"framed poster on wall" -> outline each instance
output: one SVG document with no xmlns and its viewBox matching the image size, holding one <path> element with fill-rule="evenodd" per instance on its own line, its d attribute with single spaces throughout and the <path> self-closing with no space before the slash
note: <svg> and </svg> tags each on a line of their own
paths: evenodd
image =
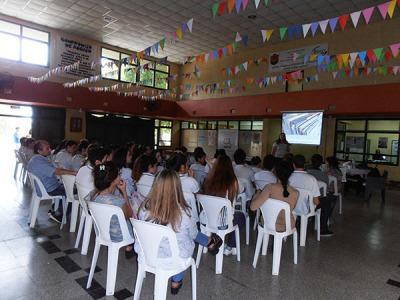
<svg viewBox="0 0 400 300">
<path fill-rule="evenodd" d="M 223 129 L 219 129 L 221 130 L 218 130 L 218 149 L 223 149 L 227 152 L 225 153 L 232 158 L 234 153 L 238 147 L 238 130 Z"/>
</svg>

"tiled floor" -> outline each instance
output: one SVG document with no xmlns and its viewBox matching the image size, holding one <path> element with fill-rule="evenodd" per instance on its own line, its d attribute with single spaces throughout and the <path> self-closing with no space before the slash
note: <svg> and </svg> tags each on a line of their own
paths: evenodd
<svg viewBox="0 0 400 300">
<path fill-rule="evenodd" d="M 255 244 L 255 235 L 252 231 L 250 246 L 242 245 L 242 258 L 239 264 L 234 257 L 224 257 L 223 275 L 214 275 L 214 258 L 207 255 L 203 256 L 198 272 L 198 299 L 377 299 L 398 299 L 400 295 L 400 233 L 400 192 L 388 190 L 387 195 L 387 204 L 382 208 L 379 203 L 379 195 L 374 195 L 370 207 L 363 205 L 361 198 L 348 194 L 344 199 L 343 216 L 335 215 L 334 236 L 329 238 L 321 238 L 321 242 L 316 241 L 314 234 L 310 229 L 306 246 L 299 248 L 298 266 L 293 264 L 293 259 L 291 239 L 284 243 L 279 277 L 271 275 L 272 252 L 265 257 L 260 257 L 256 270 L 251 266 Z M 93 241 L 86 257 L 73 248 L 76 235 L 68 232 L 68 226 L 61 231 L 55 224 L 47 220 L 45 204 L 41 206 L 39 219 L 35 230 L 30 230 L 27 224 L 28 208 L 31 191 L 12 179 L 9 171 L 0 173 L 0 188 L 2 195 L 0 202 L 0 299 L 91 299 L 104 297 L 105 292 L 107 253 L 105 249 L 101 250 L 92 288 L 87 292 L 85 288 L 93 249 Z M 118 269 L 115 298 L 120 299 L 132 298 L 137 268 L 135 259 L 126 260 L 121 251 Z M 144 282 L 141 299 L 152 299 L 154 279 L 153 275 L 148 275 Z M 167 295 L 169 299 L 191 299 L 190 276 L 185 277 L 183 290 L 176 296 Z"/>
</svg>

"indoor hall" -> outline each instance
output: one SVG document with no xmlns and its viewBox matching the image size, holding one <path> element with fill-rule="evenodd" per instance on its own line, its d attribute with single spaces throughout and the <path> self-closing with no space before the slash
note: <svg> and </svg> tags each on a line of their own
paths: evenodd
<svg viewBox="0 0 400 300">
<path fill-rule="evenodd" d="M 0 186 L 3 193 L 0 212 L 0 299 L 241 299 L 248 296 L 258 299 L 397 299 L 400 294 L 398 243 L 400 173 L 399 164 L 400 108 L 397 101 L 400 90 L 399 29 L 400 1 L 309 0 L 123 1 L 7 0 L 0 4 Z"/>
</svg>

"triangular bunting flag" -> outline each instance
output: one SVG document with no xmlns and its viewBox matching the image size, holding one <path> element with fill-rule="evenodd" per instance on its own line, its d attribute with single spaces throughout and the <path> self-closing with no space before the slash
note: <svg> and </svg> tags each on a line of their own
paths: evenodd
<svg viewBox="0 0 400 300">
<path fill-rule="evenodd" d="M 329 22 L 330 28 L 332 32 L 334 32 L 336 28 L 338 20 L 338 17 L 336 17 L 329 20 Z"/>
<path fill-rule="evenodd" d="M 382 52 L 383 54 L 383 48 L 377 48 L 375 49 L 374 50 L 374 51 L 377 61 L 381 61 L 383 57 Z"/>
<path fill-rule="evenodd" d="M 322 33 L 325 34 L 327 26 L 329 22 L 328 18 L 327 20 L 320 21 L 319 23 Z"/>
<path fill-rule="evenodd" d="M 332 73 L 334 79 L 338 78 L 337 77 L 338 71 L 337 73 L 336 71 Z"/>
<path fill-rule="evenodd" d="M 244 0 L 242 1 L 243 5 L 243 10 L 245 10 L 248 4 L 249 0 Z"/>
<path fill-rule="evenodd" d="M 304 39 L 306 37 L 309 30 L 310 30 L 311 24 L 303 24 L 302 27 L 303 31 L 303 35 Z"/>
<path fill-rule="evenodd" d="M 344 67 L 347 67 L 349 62 L 349 54 L 347 53 L 345 54 L 343 54 L 341 55 Z"/>
<path fill-rule="evenodd" d="M 392 0 L 389 5 L 388 10 L 388 14 L 390 18 L 392 18 L 394 13 L 394 11 L 396 4 L 396 0 Z"/>
<path fill-rule="evenodd" d="M 213 17 L 215 17 L 218 11 L 219 5 L 218 1 L 217 3 L 214 3 L 212 7 L 212 11 Z"/>
<path fill-rule="evenodd" d="M 365 65 L 366 51 L 362 51 L 358 53 L 358 55 L 363 66 Z"/>
<path fill-rule="evenodd" d="M 370 50 L 367 51 L 367 56 L 370 62 L 374 63 L 372 64 L 376 63 L 377 58 L 376 57 L 374 51 L 370 49 Z"/>
<path fill-rule="evenodd" d="M 267 38 L 266 33 L 268 31 L 264 30 L 261 30 L 263 42 L 265 42 L 266 38 Z"/>
<path fill-rule="evenodd" d="M 246 63 L 243 63 L 243 66 L 246 71 L 247 71 L 248 66 L 248 62 L 244 62 Z"/>
<path fill-rule="evenodd" d="M 235 3 L 236 12 L 239 13 L 240 11 L 241 6 L 242 4 L 242 0 L 236 0 Z"/>
<path fill-rule="evenodd" d="M 230 14 L 233 10 L 235 6 L 235 0 L 228 0 L 227 7 L 228 5 L 228 13 Z"/>
<path fill-rule="evenodd" d="M 219 4 L 218 11 L 218 15 L 221 16 L 223 15 L 226 9 L 226 1 L 221 1 Z"/>
<path fill-rule="evenodd" d="M 393 69 L 393 74 L 396 75 L 397 75 L 397 74 L 399 70 L 400 66 L 394 66 Z"/>
<path fill-rule="evenodd" d="M 352 52 L 354 53 L 350 53 L 350 66 L 352 69 L 354 65 L 357 58 L 358 54 L 357 52 Z"/>
<path fill-rule="evenodd" d="M 247 47 L 248 43 L 248 35 L 244 35 L 242 38 L 242 41 L 243 45 Z"/>
<path fill-rule="evenodd" d="M 178 28 L 176 32 L 177 37 L 180 39 L 182 39 L 182 34 L 183 36 L 182 29 L 180 28 Z"/>
<path fill-rule="evenodd" d="M 356 11 L 358 12 L 354 12 L 350 14 L 351 19 L 354 26 L 356 29 L 361 13 L 361 11 Z"/>
<path fill-rule="evenodd" d="M 362 11 L 362 13 L 364 17 L 366 24 L 368 24 L 370 20 L 372 15 L 375 8 L 376 7 L 369 7 L 371 8 L 367 8 Z"/>
<path fill-rule="evenodd" d="M 271 37 L 274 30 L 275 29 L 269 29 L 271 30 L 267 30 L 266 33 L 266 40 L 269 41 Z"/>
<path fill-rule="evenodd" d="M 389 6 L 391 2 L 389 1 L 390 2 L 383 3 L 379 5 L 378 4 L 378 9 L 383 19 L 386 19 L 386 14 L 387 16 Z"/>
<path fill-rule="evenodd" d="M 265 6 L 268 6 L 269 2 L 269 0 L 264 0 Z M 400 0 L 399 0 L 399 1 L 400 1 Z"/>
<path fill-rule="evenodd" d="M 206 63 L 208 63 L 209 57 L 209 53 L 206 53 L 204 57 L 205 64 Z"/>
<path fill-rule="evenodd" d="M 159 41 L 160 46 L 163 51 L 164 49 L 166 38 L 163 38 L 163 39 Z"/>
<path fill-rule="evenodd" d="M 193 19 L 194 18 L 191 19 L 186 23 L 187 27 L 188 28 L 190 33 L 192 33 Z"/>
<path fill-rule="evenodd" d="M 282 27 L 278 30 L 280 31 L 280 36 L 281 40 L 283 40 L 285 36 L 287 31 L 287 27 Z"/>
<path fill-rule="evenodd" d="M 339 24 L 341 29 L 344 30 L 348 20 L 349 16 L 348 14 L 344 15 L 343 15 L 339 17 Z"/>
<path fill-rule="evenodd" d="M 400 43 L 396 43 L 398 44 L 394 44 L 389 46 L 392 52 L 394 58 L 396 58 L 398 56 L 400 47 Z"/>
<path fill-rule="evenodd" d="M 311 26 L 311 31 L 313 36 L 315 36 L 316 30 L 317 32 L 318 26 L 319 25 L 316 21 L 315 23 L 312 23 Z"/>
<path fill-rule="evenodd" d="M 259 5 L 260 1 L 261 0 L 254 0 L 255 4 L 255 8 L 257 9 Z"/>
<path fill-rule="evenodd" d="M 242 38 L 239 32 L 236 33 L 235 42 L 238 42 L 242 40 Z"/>
</svg>

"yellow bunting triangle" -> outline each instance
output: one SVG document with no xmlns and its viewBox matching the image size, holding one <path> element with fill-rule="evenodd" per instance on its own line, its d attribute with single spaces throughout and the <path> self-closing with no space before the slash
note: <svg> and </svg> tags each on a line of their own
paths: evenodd
<svg viewBox="0 0 400 300">
<path fill-rule="evenodd" d="M 269 41 L 271 37 L 274 30 L 275 29 L 269 29 L 271 30 L 266 30 L 266 37 L 267 41 Z"/>
<path fill-rule="evenodd" d="M 388 14 L 391 19 L 393 16 L 396 4 L 396 0 L 392 0 L 388 8 Z"/>
<path fill-rule="evenodd" d="M 181 39 L 182 39 L 182 29 L 180 28 L 178 28 L 176 32 L 178 38 Z"/>
<path fill-rule="evenodd" d="M 349 55 L 348 53 L 346 54 L 342 54 L 341 57 L 342 55 L 343 64 L 346 68 L 347 67 L 349 63 Z"/>
</svg>

